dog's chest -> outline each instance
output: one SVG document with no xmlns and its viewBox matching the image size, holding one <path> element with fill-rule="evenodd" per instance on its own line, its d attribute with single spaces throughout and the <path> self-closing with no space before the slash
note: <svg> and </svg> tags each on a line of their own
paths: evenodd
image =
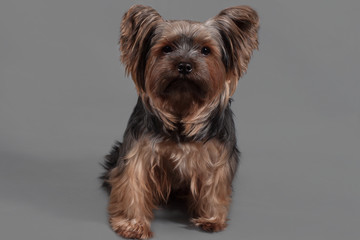
<svg viewBox="0 0 360 240">
<path fill-rule="evenodd" d="M 193 177 L 194 173 L 201 169 L 211 169 L 218 158 L 220 153 L 219 150 L 218 145 L 216 140 L 211 140 L 205 143 L 201 142 L 195 142 L 177 143 L 170 141 L 166 141 L 158 143 L 156 148 L 159 159 L 162 163 L 160 164 L 166 165 L 169 170 L 174 172 L 175 174 L 179 174 L 182 179 L 185 178 Z"/>
</svg>

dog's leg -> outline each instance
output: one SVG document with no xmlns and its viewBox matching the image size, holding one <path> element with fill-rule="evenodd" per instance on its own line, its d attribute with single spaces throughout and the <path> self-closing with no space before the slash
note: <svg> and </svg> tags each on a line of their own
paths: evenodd
<svg viewBox="0 0 360 240">
<path fill-rule="evenodd" d="M 205 231 L 212 232 L 220 231 L 225 229 L 227 225 L 227 218 L 229 207 L 231 200 L 231 178 L 229 160 L 221 159 L 209 168 L 203 168 L 202 172 L 198 172 L 196 173 L 198 177 L 192 180 L 192 185 L 197 187 L 197 191 L 191 190 L 192 193 L 190 197 L 190 202 L 192 205 L 192 210 L 194 218 L 192 220 L 193 223 L 201 228 Z"/>
<path fill-rule="evenodd" d="M 126 164 L 121 172 L 120 170 L 115 168 L 111 174 L 109 181 L 111 185 L 110 201 L 108 206 L 109 216 L 109 221 L 112 228 L 116 233 L 125 238 L 136 239 L 147 239 L 152 237 L 152 233 L 150 229 L 150 223 L 153 216 L 154 200 L 154 196 L 152 192 L 149 174 L 149 165 L 150 159 L 146 159 L 149 157 L 148 150 L 142 143 L 136 143 L 136 146 L 130 150 L 126 157 Z"/>
</svg>

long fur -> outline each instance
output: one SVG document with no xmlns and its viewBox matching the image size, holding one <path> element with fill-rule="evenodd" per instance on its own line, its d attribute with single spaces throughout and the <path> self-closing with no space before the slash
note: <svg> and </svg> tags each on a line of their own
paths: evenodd
<svg viewBox="0 0 360 240">
<path fill-rule="evenodd" d="M 223 10 L 216 16 L 203 23 L 191 21 L 166 21 L 151 7 L 135 5 L 125 13 L 121 26 L 120 42 L 121 60 L 125 65 L 126 70 L 133 78 L 139 97 L 124 134 L 122 143 L 116 142 L 104 162 L 105 173 L 101 176 L 104 188 L 108 191 L 110 199 L 108 208 L 110 225 L 115 232 L 126 238 L 146 239 L 152 237 L 150 226 L 154 209 L 161 204 L 166 204 L 171 194 L 182 193 L 187 200 L 188 210 L 194 224 L 204 230 L 211 232 L 223 230 L 227 224 L 227 218 L 231 197 L 231 183 L 237 170 L 240 154 L 237 147 L 231 100 L 239 79 L 246 70 L 253 50 L 257 48 L 258 16 L 254 10 L 246 6 L 233 7 Z M 184 62 L 193 68 L 186 74 L 178 69 L 178 64 Z"/>
</svg>

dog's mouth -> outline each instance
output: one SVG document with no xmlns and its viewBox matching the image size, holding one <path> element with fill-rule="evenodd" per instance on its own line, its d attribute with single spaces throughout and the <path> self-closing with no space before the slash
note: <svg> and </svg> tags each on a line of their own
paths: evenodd
<svg viewBox="0 0 360 240">
<path fill-rule="evenodd" d="M 206 84 L 196 80 L 187 78 L 174 78 L 167 81 L 163 83 L 161 90 L 160 88 L 159 96 L 166 104 L 164 105 L 166 111 L 170 112 L 180 118 L 190 113 L 194 107 L 201 105 L 206 102 L 207 94 L 207 88 Z"/>
<path fill-rule="evenodd" d="M 164 96 L 168 96 L 173 94 L 188 95 L 193 95 L 201 99 L 206 97 L 207 90 L 207 86 L 204 84 L 200 82 L 192 80 L 188 78 L 176 78 L 174 79 L 169 81 L 167 85 L 166 83 L 164 89 L 163 87 L 162 95 Z"/>
</svg>

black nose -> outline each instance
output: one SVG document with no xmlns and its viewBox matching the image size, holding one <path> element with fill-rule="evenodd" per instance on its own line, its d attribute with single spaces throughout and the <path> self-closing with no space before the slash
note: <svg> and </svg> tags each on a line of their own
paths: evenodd
<svg viewBox="0 0 360 240">
<path fill-rule="evenodd" d="M 190 73 L 192 70 L 192 65 L 190 63 L 186 63 L 183 62 L 179 63 L 178 68 L 179 73 L 186 74 Z"/>
</svg>

